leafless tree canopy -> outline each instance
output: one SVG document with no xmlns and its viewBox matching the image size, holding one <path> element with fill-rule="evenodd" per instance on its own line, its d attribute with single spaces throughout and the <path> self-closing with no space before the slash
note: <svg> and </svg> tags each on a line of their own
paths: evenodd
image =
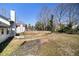
<svg viewBox="0 0 79 59">
<path fill-rule="evenodd" d="M 77 4 L 69 3 L 71 4 L 63 3 L 65 4 L 61 3 L 63 4 L 58 4 L 58 6 L 56 6 L 54 10 L 53 8 L 51 9 L 47 7 L 43 7 L 39 15 L 38 19 L 42 24 L 43 22 L 44 28 L 52 22 L 50 22 L 51 16 L 52 14 L 53 16 L 53 23 L 52 23 L 55 27 L 53 28 L 59 28 L 57 27 L 61 28 L 63 23 L 63 26 L 71 26 L 66 29 L 71 30 L 69 28 L 71 27 L 72 29 L 72 26 L 77 25 L 79 25 L 79 4 L 75 3 Z M 49 25 L 48 29 L 50 27 Z"/>
</svg>

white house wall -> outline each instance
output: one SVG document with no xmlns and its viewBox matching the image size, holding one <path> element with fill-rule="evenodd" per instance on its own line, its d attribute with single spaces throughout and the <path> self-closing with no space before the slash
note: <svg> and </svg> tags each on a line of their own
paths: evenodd
<svg viewBox="0 0 79 59">
<path fill-rule="evenodd" d="M 9 37 L 17 35 L 16 34 L 16 19 L 15 15 L 16 17 L 15 12 L 14 10 L 11 10 L 10 15 L 10 21 L 9 21 L 4 18 L 0 17 L 0 20 L 1 24 L 0 22 L 1 26 L 0 29 L 4 29 L 3 31 L 5 32 L 2 34 L 0 31 L 0 43 L 4 41 Z M 9 27 L 9 33 L 7 35 L 7 30 Z M 12 23 L 11 24 L 11 22 L 12 22 Z M 6 26 L 3 26 L 4 25 Z M 1 28 L 1 27 L 2 27 L 3 28 Z M 4 28 L 5 27 L 7 28 Z"/>
<path fill-rule="evenodd" d="M 7 34 L 7 28 L 3 28 L 4 33 L 2 34 L 0 31 L 0 43 L 6 40 L 10 35 L 11 34 Z M 1 27 L 0 29 L 1 31 Z"/>
</svg>

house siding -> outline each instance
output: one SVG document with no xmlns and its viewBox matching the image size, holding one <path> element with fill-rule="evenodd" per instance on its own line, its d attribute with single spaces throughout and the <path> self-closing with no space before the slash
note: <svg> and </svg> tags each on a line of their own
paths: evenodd
<svg viewBox="0 0 79 59">
<path fill-rule="evenodd" d="M 0 43 L 6 40 L 10 35 L 9 32 L 7 35 L 7 29 L 9 28 L 0 28 Z M 3 34 L 2 32 L 3 29 Z"/>
</svg>

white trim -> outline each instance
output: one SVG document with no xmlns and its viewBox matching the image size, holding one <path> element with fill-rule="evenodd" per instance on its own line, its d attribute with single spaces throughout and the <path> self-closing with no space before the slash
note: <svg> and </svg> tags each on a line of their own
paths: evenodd
<svg viewBox="0 0 79 59">
<path fill-rule="evenodd" d="M 10 22 L 0 17 L 0 22 L 1 22 L 9 26 L 10 26 Z"/>
</svg>

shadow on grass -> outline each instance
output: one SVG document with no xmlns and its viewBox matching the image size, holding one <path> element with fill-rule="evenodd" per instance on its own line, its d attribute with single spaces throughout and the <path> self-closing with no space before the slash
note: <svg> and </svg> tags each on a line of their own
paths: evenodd
<svg viewBox="0 0 79 59">
<path fill-rule="evenodd" d="M 2 52 L 11 41 L 13 38 L 14 37 L 10 37 L 8 38 L 4 41 L 5 42 L 0 43 L 0 54 Z"/>
</svg>

